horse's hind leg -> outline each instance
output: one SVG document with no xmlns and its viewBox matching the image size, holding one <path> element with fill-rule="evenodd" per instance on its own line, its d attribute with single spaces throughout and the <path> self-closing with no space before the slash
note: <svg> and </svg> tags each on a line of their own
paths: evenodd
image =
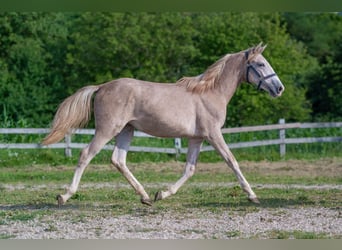
<svg viewBox="0 0 342 250">
<path fill-rule="evenodd" d="M 126 165 L 126 158 L 130 143 L 134 133 L 134 129 L 131 125 L 127 125 L 116 137 L 116 142 L 111 159 L 112 163 L 127 180 L 134 189 L 141 197 L 141 203 L 148 205 L 153 205 L 148 195 L 141 184 L 138 181 L 130 171 Z"/>
<path fill-rule="evenodd" d="M 71 185 L 70 186 L 65 194 L 57 196 L 58 204 L 59 205 L 63 205 L 72 195 L 76 193 L 80 180 L 85 169 L 89 163 L 93 158 L 103 147 L 112 137 L 111 136 L 96 132 L 95 135 L 90 144 L 85 147 L 81 152 L 77 167 L 76 167 Z"/>
<path fill-rule="evenodd" d="M 169 187 L 168 190 L 164 191 L 158 191 L 155 196 L 155 201 L 159 200 L 164 199 L 176 193 L 181 186 L 194 174 L 198 156 L 200 152 L 201 147 L 203 140 L 201 139 L 190 139 L 189 142 L 187 157 L 187 161 L 185 167 L 184 172 L 181 178 L 174 184 Z"/>
</svg>

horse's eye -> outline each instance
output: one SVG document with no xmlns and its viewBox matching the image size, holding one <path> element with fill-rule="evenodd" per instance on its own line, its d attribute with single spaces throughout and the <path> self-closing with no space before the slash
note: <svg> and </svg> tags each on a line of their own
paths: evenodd
<svg viewBox="0 0 342 250">
<path fill-rule="evenodd" d="M 258 67 L 264 67 L 266 65 L 263 63 L 258 63 L 258 65 L 257 63 Z"/>
</svg>

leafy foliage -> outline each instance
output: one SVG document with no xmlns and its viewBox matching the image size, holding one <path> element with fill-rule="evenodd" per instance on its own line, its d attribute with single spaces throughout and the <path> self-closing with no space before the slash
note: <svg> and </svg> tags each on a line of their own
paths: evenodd
<svg viewBox="0 0 342 250">
<path fill-rule="evenodd" d="M 58 65 L 62 65 L 63 61 L 61 54 L 63 50 L 63 44 L 67 35 L 64 19 L 64 15 L 60 14 L 26 13 L 2 13 L 0 16 L 0 49 L 1 53 L 0 64 L 0 94 L 3 100 L 2 105 L 3 110 L 7 110 L 7 117 L 15 121 L 25 118 L 32 124 L 38 126 L 43 126 L 51 116 L 47 115 L 55 110 L 55 106 L 60 99 L 59 93 L 63 90 L 63 75 Z"/>
<path fill-rule="evenodd" d="M 201 74 L 209 66 L 224 54 L 236 52 L 257 44 L 262 41 L 269 45 L 264 54 L 268 59 L 286 87 L 284 94 L 280 99 L 274 100 L 245 84 L 241 86 L 228 107 L 228 114 L 226 126 L 246 125 L 276 122 L 280 118 L 284 118 L 288 121 L 301 121 L 310 120 L 310 115 L 325 114 L 329 113 L 331 117 L 341 114 L 341 99 L 337 93 L 341 82 L 341 50 L 340 46 L 341 28 L 334 33 L 330 31 L 341 26 L 341 19 L 334 14 L 314 15 L 301 15 L 302 26 L 298 26 L 297 17 L 290 14 L 268 13 L 233 13 L 229 12 L 211 13 L 113 13 L 107 12 L 85 13 L 0 13 L 0 95 L 3 101 L 0 110 L 0 123 L 4 124 L 10 120 L 14 124 L 23 120 L 31 126 L 46 127 L 51 121 L 58 104 L 65 98 L 81 87 L 90 84 L 96 84 L 122 77 L 131 77 L 145 80 L 163 82 L 174 82 L 181 77 Z M 322 22 L 329 28 L 329 32 L 319 36 L 322 25 L 317 27 L 309 24 Z M 319 37 L 326 41 L 320 48 Z M 308 26 L 312 32 L 304 32 Z M 317 91 L 324 94 L 317 96 Z M 315 39 L 308 37 L 313 34 Z"/>
<path fill-rule="evenodd" d="M 314 119 L 337 120 L 342 118 L 342 100 L 341 96 L 342 82 L 342 30 L 342 15 L 327 13 L 312 14 L 294 13 L 287 13 L 284 16 L 289 32 L 293 38 L 302 42 L 307 46 L 309 54 L 317 58 L 319 64 L 319 68 L 309 75 L 307 85 L 308 88 L 307 97 L 312 103 L 312 115 Z"/>
</svg>

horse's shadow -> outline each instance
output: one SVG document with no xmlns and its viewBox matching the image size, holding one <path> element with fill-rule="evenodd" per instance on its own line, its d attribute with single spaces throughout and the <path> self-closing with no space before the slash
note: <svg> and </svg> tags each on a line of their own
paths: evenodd
<svg viewBox="0 0 342 250">
<path fill-rule="evenodd" d="M 293 199 L 285 198 L 259 198 L 260 204 L 255 204 L 251 202 L 246 199 L 240 199 L 231 201 L 227 200 L 226 202 L 217 201 L 219 202 L 189 202 L 182 204 L 182 207 L 188 209 L 198 208 L 201 209 L 225 209 L 238 210 L 242 209 L 245 210 L 261 208 L 282 208 L 314 205 L 316 203 L 309 200 L 305 200 L 297 198 Z M 68 203 L 60 206 L 55 203 L 37 203 L 35 204 L 24 204 L 4 205 L 0 205 L 0 211 L 27 210 L 32 211 L 53 210 L 60 211 L 73 210 L 96 209 L 100 207 L 91 203 Z M 101 206 L 100 205 L 101 209 L 107 209 L 111 210 L 120 209 L 124 209 L 118 204 L 107 204 Z M 152 210 L 142 205 L 142 208 L 135 207 L 136 212 L 147 211 L 153 211 L 154 214 L 158 212 L 158 208 L 154 206 L 150 207 Z"/>
<path fill-rule="evenodd" d="M 60 206 L 56 205 L 58 204 L 48 203 L 43 203 L 39 204 L 24 204 L 4 205 L 0 205 L 0 211 L 19 210 L 28 210 L 32 211 L 37 210 L 53 210 L 64 209 L 66 210 L 71 209 L 76 209 L 80 208 L 80 205 L 75 204 L 71 204 Z"/>
<path fill-rule="evenodd" d="M 0 211 L 42 211 L 46 210 L 47 211 L 79 211 L 96 210 L 100 209 L 102 211 L 107 211 L 122 210 L 126 207 L 124 205 L 112 203 L 104 204 L 98 205 L 100 204 L 88 203 L 83 203 L 85 202 L 79 203 L 76 202 L 72 203 L 71 202 L 61 205 L 56 204 L 58 203 L 49 203 L 44 202 L 40 203 L 31 204 L 29 203 L 25 204 L 23 203 L 19 204 L 7 205 L 0 204 Z M 131 210 L 137 210 L 138 212 L 146 210 L 146 206 L 141 206 L 141 208 L 137 207 L 131 208 Z"/>
</svg>

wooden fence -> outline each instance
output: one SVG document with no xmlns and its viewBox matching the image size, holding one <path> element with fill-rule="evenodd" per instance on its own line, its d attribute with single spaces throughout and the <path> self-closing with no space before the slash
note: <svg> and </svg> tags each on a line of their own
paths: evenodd
<svg viewBox="0 0 342 250">
<path fill-rule="evenodd" d="M 223 128 L 221 133 L 225 134 L 263 131 L 279 130 L 279 138 L 268 140 L 259 140 L 234 143 L 228 143 L 230 148 L 241 148 L 272 145 L 279 145 L 279 151 L 281 156 L 286 155 L 286 145 L 289 144 L 312 143 L 321 142 L 342 142 L 342 137 L 315 137 L 293 138 L 286 138 L 286 129 L 294 129 L 329 128 L 337 127 L 342 129 L 342 122 L 320 123 L 290 123 L 286 124 L 284 119 L 279 119 L 279 124 L 230 128 Z M 47 146 L 43 146 L 38 143 L 0 143 L 0 149 L 29 149 L 46 148 L 65 149 L 65 155 L 69 157 L 72 155 L 72 149 L 80 149 L 86 146 L 86 143 L 80 143 L 72 142 L 70 135 L 67 135 L 64 142 L 54 144 Z M 151 152 L 173 154 L 177 157 L 181 154 L 187 153 L 187 148 L 182 148 L 181 138 L 175 138 L 174 143 L 174 147 L 169 148 L 153 147 L 131 146 L 129 151 L 140 152 Z M 49 133 L 50 129 L 38 128 L 0 128 L 0 134 L 45 134 Z M 94 129 L 76 129 L 73 134 L 86 135 L 93 135 L 95 131 Z M 134 136 L 139 137 L 154 137 L 138 131 L 135 131 Z M 213 147 L 209 146 L 203 146 L 201 151 L 214 151 Z M 113 149 L 113 145 L 107 144 L 103 149 L 111 150 Z"/>
</svg>

